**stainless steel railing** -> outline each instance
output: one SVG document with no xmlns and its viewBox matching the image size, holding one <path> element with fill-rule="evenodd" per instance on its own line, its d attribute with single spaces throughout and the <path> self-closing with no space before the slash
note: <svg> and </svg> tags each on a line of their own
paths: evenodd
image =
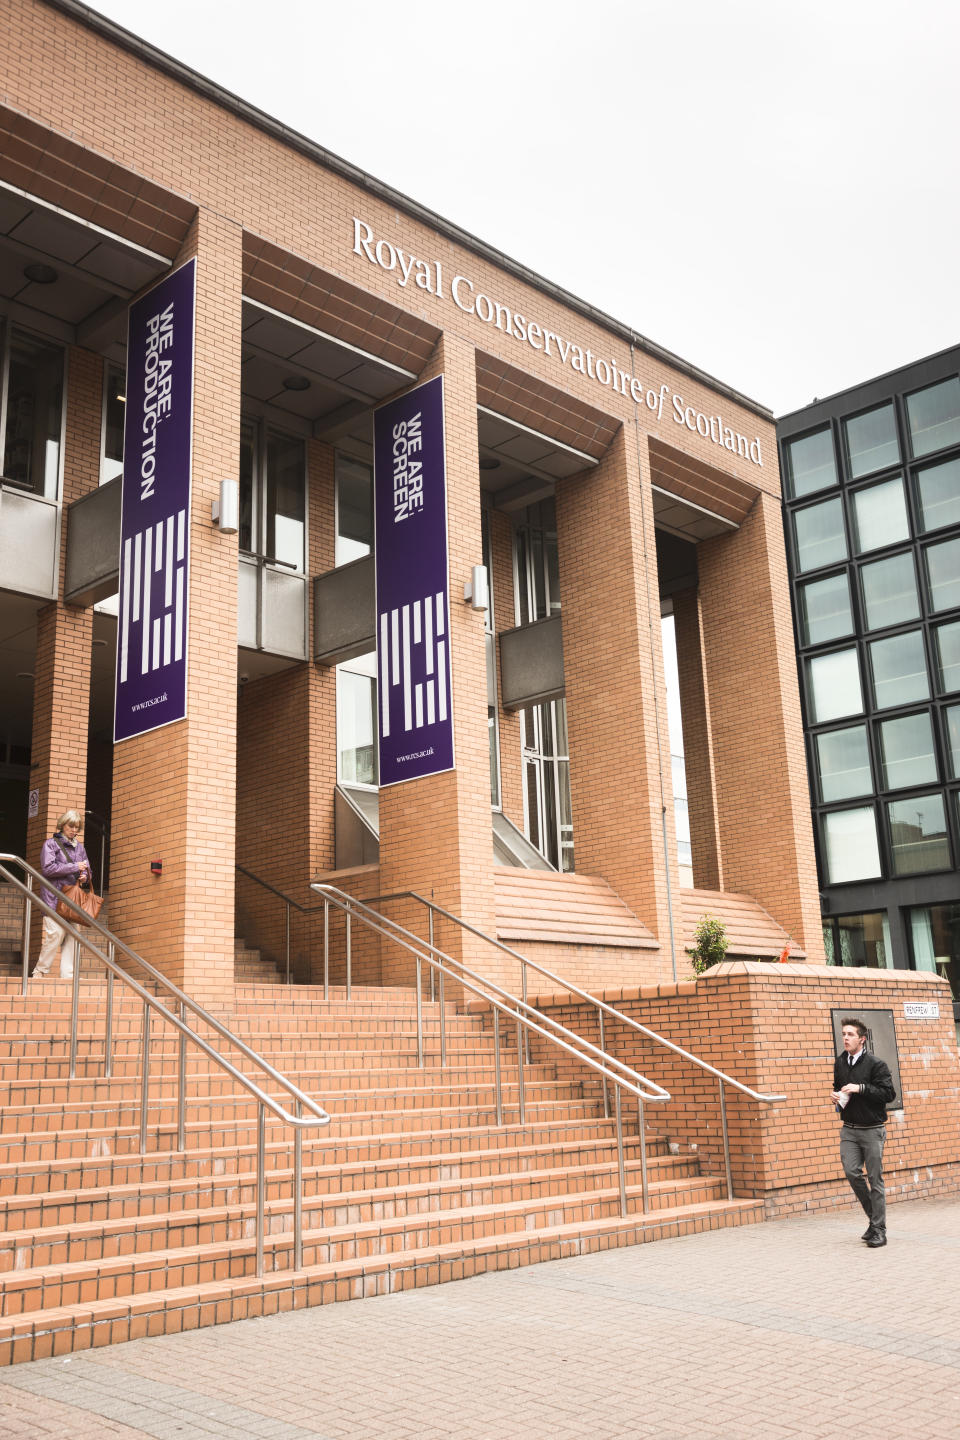
<svg viewBox="0 0 960 1440">
<path fill-rule="evenodd" d="M 605 1018 L 611 1018 L 656 1044 L 672 1052 L 701 1070 L 717 1079 L 725 1174 L 728 1198 L 733 1199 L 733 1190 L 726 1091 L 727 1085 L 759 1103 L 773 1104 L 785 1101 L 787 1095 L 758 1092 L 626 1014 L 534 961 L 415 891 L 402 891 L 373 897 L 366 903 L 374 905 L 400 900 L 413 900 L 427 909 L 428 918 L 429 946 L 433 945 L 435 934 L 435 916 L 442 917 L 520 963 L 522 1000 L 526 1006 L 528 999 L 528 970 L 532 970 L 553 982 L 561 993 L 572 995 L 597 1009 L 599 1049 L 606 1054 Z M 604 1114 L 609 1117 L 609 1095 L 604 1082 Z M 313 884 L 312 889 L 321 891 L 324 887 Z"/>
<path fill-rule="evenodd" d="M 61 916 L 38 896 L 34 887 L 50 887 L 42 873 L 14 854 L 0 854 L 0 874 L 24 896 L 22 994 L 27 995 L 32 908 L 52 919 L 79 945 L 73 969 L 70 1032 L 70 1079 L 77 1077 L 80 970 L 80 950 L 86 950 L 105 966 L 107 992 L 104 1023 L 104 1078 L 112 1077 L 114 986 L 117 980 L 143 1002 L 139 1134 L 140 1153 L 146 1153 L 149 1113 L 151 1020 L 155 1014 L 178 1033 L 177 1151 L 186 1150 L 186 1045 L 191 1043 L 257 1102 L 256 1241 L 256 1276 L 263 1276 L 265 1220 L 265 1129 L 267 1112 L 293 1129 L 294 1147 L 293 1201 L 294 1205 L 293 1269 L 302 1269 L 302 1140 L 305 1129 L 329 1125 L 331 1116 L 294 1083 L 97 920 L 79 927 Z M 271 1083 L 285 1093 L 293 1107 L 293 1114 L 187 1023 L 189 1014 L 236 1050 L 257 1072 L 264 1083 Z M 143 971 L 156 993 L 152 992 L 116 962 L 117 953 Z M 63 896 L 58 896 L 77 916 L 82 910 Z M 24 870 L 25 882 L 10 871 L 11 864 Z M 82 931 L 89 928 L 101 944 Z"/>
<path fill-rule="evenodd" d="M 623 1135 L 622 1092 L 632 1095 L 637 1101 L 641 1173 L 641 1201 L 644 1214 L 649 1207 L 645 1118 L 645 1105 L 668 1103 L 672 1097 L 666 1089 L 548 1016 L 542 1015 L 526 1002 L 409 931 L 365 903 L 328 884 L 314 883 L 310 888 L 323 897 L 325 910 L 325 937 L 329 937 L 329 908 L 333 906 L 346 915 L 347 953 L 349 958 L 351 929 L 354 919 L 414 956 L 416 977 L 418 1066 L 424 1066 L 423 1013 L 423 967 L 424 963 L 439 976 L 440 1064 L 446 1064 L 444 982 L 446 978 L 490 1004 L 493 1017 L 495 1067 L 495 1100 L 497 1125 L 504 1123 L 501 1063 L 500 1026 L 502 1016 L 516 1026 L 517 1110 L 519 1123 L 525 1124 L 525 1035 L 536 1035 L 600 1076 L 604 1086 L 613 1086 L 621 1215 L 629 1215 Z"/>
<path fill-rule="evenodd" d="M 321 906 L 304 906 L 242 865 L 236 863 L 235 871 L 282 901 L 284 905 L 284 934 L 285 982 L 288 986 L 292 983 L 291 962 L 291 912 L 294 910 L 303 915 L 319 913 Z"/>
</svg>

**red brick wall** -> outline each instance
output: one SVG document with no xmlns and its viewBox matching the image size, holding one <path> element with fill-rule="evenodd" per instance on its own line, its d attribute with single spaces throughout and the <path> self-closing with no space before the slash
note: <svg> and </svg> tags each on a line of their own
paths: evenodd
<svg viewBox="0 0 960 1440">
<path fill-rule="evenodd" d="M 892 1009 L 898 1046 L 904 1106 L 888 1118 L 885 1172 L 890 1199 L 957 1191 L 960 1186 L 960 1065 L 948 986 L 935 976 L 908 972 L 733 961 L 692 982 L 640 991 L 607 992 L 604 998 L 616 1008 L 759 1093 L 787 1095 L 780 1105 L 762 1105 L 726 1087 L 734 1193 L 764 1198 L 769 1215 L 849 1203 L 852 1196 L 839 1164 L 839 1123 L 829 1099 L 834 1058 L 831 1009 Z M 706 1169 L 722 1174 L 723 1154 L 717 1080 L 614 1021 L 606 1022 L 607 1048 L 671 1092 L 670 1105 L 647 1105 L 648 1131 L 675 1139 L 684 1150 L 696 1144 Z M 558 999 L 542 1003 L 547 1012 L 596 1042 L 596 1012 Z M 905 1019 L 904 1001 L 939 1000 L 940 1020 Z"/>
<path fill-rule="evenodd" d="M 118 748 L 114 786 L 114 917 L 123 934 L 171 973 L 226 1003 L 230 993 L 234 878 L 236 544 L 211 529 L 208 506 L 220 477 L 237 473 L 242 233 L 269 238 L 287 256 L 280 273 L 290 314 L 323 317 L 300 299 L 306 273 L 340 277 L 370 295 L 366 323 L 372 348 L 407 315 L 443 333 L 423 378 L 443 371 L 447 386 L 457 772 L 383 792 L 381 800 L 385 884 L 429 886 L 450 906 L 490 930 L 493 917 L 489 846 L 488 771 L 482 618 L 459 601 L 464 574 L 481 559 L 477 465 L 475 354 L 479 349 L 601 412 L 620 432 L 597 470 L 560 485 L 558 501 L 577 865 L 605 876 L 657 935 L 665 958 L 677 885 L 646 436 L 759 489 L 761 497 L 739 535 L 703 546 L 705 660 L 713 713 L 721 850 L 726 884 L 755 895 L 816 956 L 819 918 L 779 512 L 779 484 L 773 423 L 621 338 L 547 294 L 336 174 L 39 0 L 1 0 L 7 54 L 4 106 L 50 129 L 50 146 L 24 151 L 47 192 L 56 177 L 60 136 L 166 190 L 176 214 L 195 204 L 198 217 L 182 256 L 199 253 L 198 372 L 191 591 L 190 720 Z M 557 347 L 534 349 L 453 305 L 449 284 L 458 271 L 489 295 L 627 373 L 646 391 L 669 387 L 662 415 L 560 360 Z M 312 677 L 298 703 L 312 730 L 302 781 L 309 788 L 307 855 L 311 863 L 329 863 L 329 752 L 334 725 L 330 684 Z M 353 249 L 353 216 L 411 255 L 442 259 L 446 280 L 443 297 L 409 287 Z M 760 439 L 763 467 L 677 422 L 669 395 Z M 516 718 L 504 716 L 501 734 L 506 807 L 517 818 Z M 142 238 L 138 208 L 117 192 L 116 229 Z M 37 728 L 55 739 L 50 708 L 40 703 Z M 165 858 L 163 881 L 148 875 L 152 854 Z M 318 505 L 312 522 L 332 537 L 330 518 Z M 70 786 L 84 773 L 81 761 L 72 764 Z M 11 150 L 0 166 L 24 165 Z M 510 411 L 509 384 L 497 400 Z M 666 862 L 661 816 L 666 805 Z M 90 190 L 105 188 L 91 171 Z"/>
<path fill-rule="evenodd" d="M 476 384 L 474 352 L 470 346 L 446 338 L 439 343 L 436 354 L 423 379 L 442 373 L 444 381 L 448 506 L 449 594 L 455 758 L 455 770 L 387 787 L 380 792 L 380 866 L 384 893 L 413 889 L 423 893 L 490 934 L 494 923 L 486 688 L 484 617 L 463 602 L 463 586 L 472 566 L 482 561 L 480 498 L 477 463 Z M 397 956 L 393 947 L 383 955 L 384 983 L 410 983 L 413 961 Z M 471 943 L 455 937 L 456 952 L 470 953 Z"/>
<path fill-rule="evenodd" d="M 581 873 L 601 875 L 660 941 L 662 961 L 669 967 L 670 915 L 663 824 L 665 818 L 673 905 L 678 904 L 678 881 L 653 520 L 650 489 L 642 484 L 633 426 L 621 428 L 601 465 L 557 486 L 557 523 L 563 614 L 563 636 L 576 866 Z M 668 967 L 659 978 L 670 978 Z"/>
<path fill-rule="evenodd" d="M 704 662 L 709 693 L 724 888 L 753 896 L 805 949 L 810 961 L 824 960 L 817 877 L 780 504 L 775 499 L 761 494 L 740 529 L 730 536 L 707 541 L 697 548 Z"/>
<path fill-rule="evenodd" d="M 121 937 L 203 1002 L 229 1007 L 233 996 L 238 542 L 211 524 L 211 502 L 218 498 L 220 477 L 238 474 L 240 417 L 240 311 L 241 249 L 239 228 L 207 210 L 196 221 L 180 261 L 197 256 L 197 297 L 187 718 L 179 723 L 127 741 L 115 748 L 113 811 L 112 922 Z M 163 858 L 162 878 L 150 875 L 152 857 Z"/>
</svg>

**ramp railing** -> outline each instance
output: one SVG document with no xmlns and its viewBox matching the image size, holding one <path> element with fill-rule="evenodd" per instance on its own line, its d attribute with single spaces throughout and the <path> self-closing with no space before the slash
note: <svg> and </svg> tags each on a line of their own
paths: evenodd
<svg viewBox="0 0 960 1440">
<path fill-rule="evenodd" d="M 447 921 L 516 961 L 520 968 L 521 1005 L 545 1023 L 550 1019 L 541 1010 L 530 1006 L 528 973 L 532 971 L 549 980 L 559 993 L 573 996 L 596 1010 L 600 1051 L 612 1062 L 618 1063 L 606 1048 L 606 1023 L 612 1020 L 689 1063 L 717 1080 L 727 1198 L 734 1199 L 727 1107 L 727 1086 L 758 1103 L 770 1105 L 786 1101 L 785 1094 L 765 1094 L 755 1090 L 681 1046 L 533 960 L 415 891 L 402 891 L 372 897 L 368 905 L 378 905 L 401 900 L 414 901 L 427 911 L 429 939 L 425 947 L 432 951 L 437 917 Z M 610 1116 L 609 1093 L 605 1079 L 603 1085 L 604 1114 Z M 324 895 L 331 887 L 315 884 L 310 888 Z M 329 967 L 325 942 L 325 971 Z M 529 1030 L 527 1036 L 527 1057 L 529 1061 Z M 350 950 L 348 925 L 347 955 Z M 329 927 L 325 925 L 325 938 Z"/>
<path fill-rule="evenodd" d="M 399 946 L 415 960 L 416 981 L 418 1066 L 425 1064 L 423 1009 L 423 966 L 436 975 L 438 982 L 441 1066 L 446 1064 L 444 982 L 450 982 L 488 1003 L 492 1012 L 495 1072 L 495 1100 L 497 1125 L 505 1123 L 501 1055 L 501 1025 L 504 1021 L 516 1031 L 517 1113 L 519 1124 L 526 1124 L 525 1067 L 529 1064 L 525 1036 L 535 1036 L 598 1075 L 603 1083 L 613 1089 L 621 1215 L 630 1214 L 626 1181 L 622 1105 L 624 1093 L 636 1100 L 641 1168 L 641 1200 L 644 1213 L 649 1207 L 645 1118 L 645 1105 L 668 1103 L 672 1097 L 666 1089 L 551 1017 L 542 1015 L 521 999 L 366 904 L 329 884 L 313 883 L 310 888 L 323 897 L 325 911 L 324 935 L 329 936 L 329 908 L 343 912 L 346 922 L 347 952 L 349 956 L 354 922 Z"/>
</svg>

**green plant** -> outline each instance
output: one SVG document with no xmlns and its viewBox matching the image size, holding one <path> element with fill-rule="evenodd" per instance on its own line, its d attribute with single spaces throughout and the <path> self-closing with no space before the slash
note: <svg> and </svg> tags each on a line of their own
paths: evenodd
<svg viewBox="0 0 960 1440">
<path fill-rule="evenodd" d="M 728 945 L 725 923 L 705 913 L 698 922 L 694 932 L 695 945 L 687 948 L 687 953 L 691 958 L 695 973 L 701 974 L 724 960 Z"/>
</svg>

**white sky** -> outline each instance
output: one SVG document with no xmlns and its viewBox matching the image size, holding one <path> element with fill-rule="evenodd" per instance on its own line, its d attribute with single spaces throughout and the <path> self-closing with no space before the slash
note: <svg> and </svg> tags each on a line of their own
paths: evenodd
<svg viewBox="0 0 960 1440">
<path fill-rule="evenodd" d="M 98 0 L 95 8 L 248 101 L 781 414 L 959 341 L 957 264 L 960 7 L 955 0 L 684 0 L 489 0 L 469 7 L 444 0 L 368 0 L 361 4 L 251 0 Z"/>
</svg>

